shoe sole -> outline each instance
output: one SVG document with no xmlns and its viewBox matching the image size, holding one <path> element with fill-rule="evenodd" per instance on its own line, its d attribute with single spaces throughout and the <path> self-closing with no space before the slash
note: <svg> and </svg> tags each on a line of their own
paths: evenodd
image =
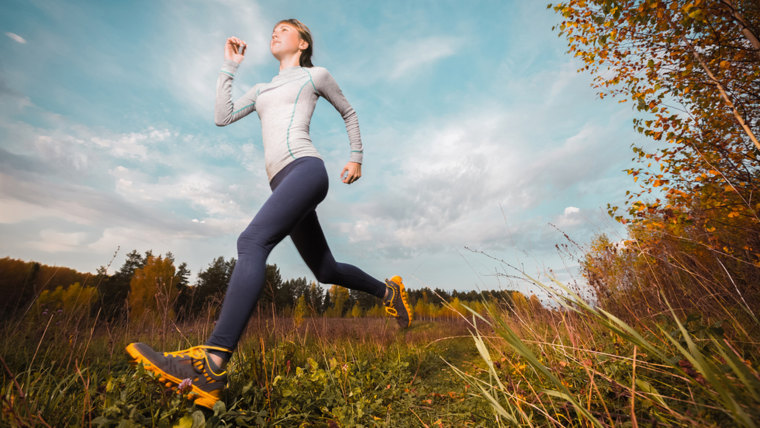
<svg viewBox="0 0 760 428">
<path fill-rule="evenodd" d="M 168 388 L 179 385 L 182 381 L 174 376 L 165 372 L 158 367 L 154 365 L 151 361 L 141 354 L 133 344 L 129 344 L 126 348 L 127 353 L 133 358 L 133 363 L 142 364 L 145 369 L 154 374 L 158 375 L 158 380 Z M 220 400 L 209 393 L 200 389 L 192 384 L 190 393 L 185 396 L 196 404 L 212 410 L 215 403 Z"/>
<path fill-rule="evenodd" d="M 407 328 L 410 327 L 413 319 L 413 312 L 411 307 L 407 304 L 408 298 L 403 281 L 400 285 L 399 283 L 400 292 L 402 296 L 402 303 L 404 306 L 407 312 L 408 318 L 408 322 L 406 326 L 403 328 Z"/>
</svg>

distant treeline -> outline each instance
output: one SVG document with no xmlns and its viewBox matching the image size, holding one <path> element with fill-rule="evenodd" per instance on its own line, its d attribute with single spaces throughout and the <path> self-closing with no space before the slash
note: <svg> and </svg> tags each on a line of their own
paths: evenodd
<svg viewBox="0 0 760 428">
<path fill-rule="evenodd" d="M 190 272 L 185 262 L 176 266 L 172 253 L 156 256 L 150 250 L 142 254 L 135 250 L 127 254 L 124 264 L 111 276 L 103 266 L 95 274 L 81 273 L 69 268 L 51 266 L 9 258 L 0 259 L 0 290 L 5 298 L 0 305 L 0 319 L 6 320 L 31 311 L 41 314 L 57 311 L 75 312 L 109 321 L 123 321 L 170 316 L 180 322 L 201 317 L 215 317 L 222 303 L 236 260 L 219 257 L 213 260 L 206 269 L 200 271 L 194 284 L 189 283 Z M 266 284 L 260 295 L 256 310 L 271 315 L 303 317 L 317 315 L 340 317 L 382 316 L 384 310 L 379 299 L 370 295 L 336 286 L 325 286 L 303 278 L 283 280 L 277 265 L 267 265 Z M 466 313 L 465 305 L 477 310 L 488 304 L 509 305 L 541 305 L 534 296 L 527 300 L 520 292 L 505 290 L 479 291 L 449 291 L 438 289 L 408 289 L 411 306 L 415 306 L 416 318 L 456 317 L 456 312 Z"/>
</svg>

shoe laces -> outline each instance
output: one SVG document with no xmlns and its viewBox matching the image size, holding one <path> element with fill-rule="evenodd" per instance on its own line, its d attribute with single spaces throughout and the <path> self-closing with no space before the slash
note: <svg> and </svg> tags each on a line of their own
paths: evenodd
<svg viewBox="0 0 760 428">
<path fill-rule="evenodd" d="M 390 286 L 386 286 L 390 293 L 388 297 L 383 299 L 383 304 L 387 307 L 393 306 L 393 302 L 395 298 L 397 290 L 395 288 Z"/>
<path fill-rule="evenodd" d="M 192 359 L 205 359 L 206 355 L 205 351 L 204 351 L 202 346 L 196 346 L 183 350 L 171 352 L 164 352 L 164 355 L 168 357 L 174 357 L 183 358 L 188 357 Z"/>
<path fill-rule="evenodd" d="M 213 370 L 208 362 L 209 356 L 205 349 L 216 349 L 228 352 L 225 348 L 201 345 L 183 350 L 172 352 L 164 352 L 165 356 L 177 358 L 190 358 L 190 363 L 198 373 L 209 373 L 215 376 L 222 376 L 226 374 L 226 370 L 222 370 L 220 374 Z"/>
<path fill-rule="evenodd" d="M 398 317 L 398 312 L 394 306 L 394 302 L 397 297 L 400 297 L 405 307 L 409 307 L 406 298 L 406 293 L 404 293 L 399 285 L 392 281 L 392 285 L 387 285 L 391 292 L 392 293 L 387 300 L 384 301 L 385 311 L 389 314 L 394 317 Z"/>
</svg>

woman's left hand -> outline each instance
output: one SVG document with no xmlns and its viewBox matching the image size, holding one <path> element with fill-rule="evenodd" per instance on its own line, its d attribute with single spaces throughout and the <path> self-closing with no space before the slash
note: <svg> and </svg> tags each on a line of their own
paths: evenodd
<svg viewBox="0 0 760 428">
<path fill-rule="evenodd" d="M 350 184 L 358 180 L 361 176 L 361 164 L 356 162 L 348 162 L 341 172 L 341 178 L 344 183 Z"/>
</svg>

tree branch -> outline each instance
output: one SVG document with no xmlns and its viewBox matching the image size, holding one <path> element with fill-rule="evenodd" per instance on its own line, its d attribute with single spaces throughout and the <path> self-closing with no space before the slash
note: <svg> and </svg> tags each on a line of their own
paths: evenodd
<svg viewBox="0 0 760 428">
<path fill-rule="evenodd" d="M 706 73 L 710 79 L 716 86 L 725 102 L 731 109 L 735 117 L 745 132 L 747 134 L 758 150 L 760 150 L 760 142 L 746 123 L 734 104 L 728 96 L 723 87 L 714 75 L 710 69 L 696 50 L 686 37 L 682 36 L 682 39 Z"/>
<path fill-rule="evenodd" d="M 732 16 L 741 27 L 741 31 L 745 37 L 750 43 L 754 47 L 753 51 L 760 60 L 760 41 L 757 35 L 753 33 L 742 16 L 737 9 L 734 4 L 734 0 L 721 0 L 721 4 L 728 8 Z"/>
</svg>

